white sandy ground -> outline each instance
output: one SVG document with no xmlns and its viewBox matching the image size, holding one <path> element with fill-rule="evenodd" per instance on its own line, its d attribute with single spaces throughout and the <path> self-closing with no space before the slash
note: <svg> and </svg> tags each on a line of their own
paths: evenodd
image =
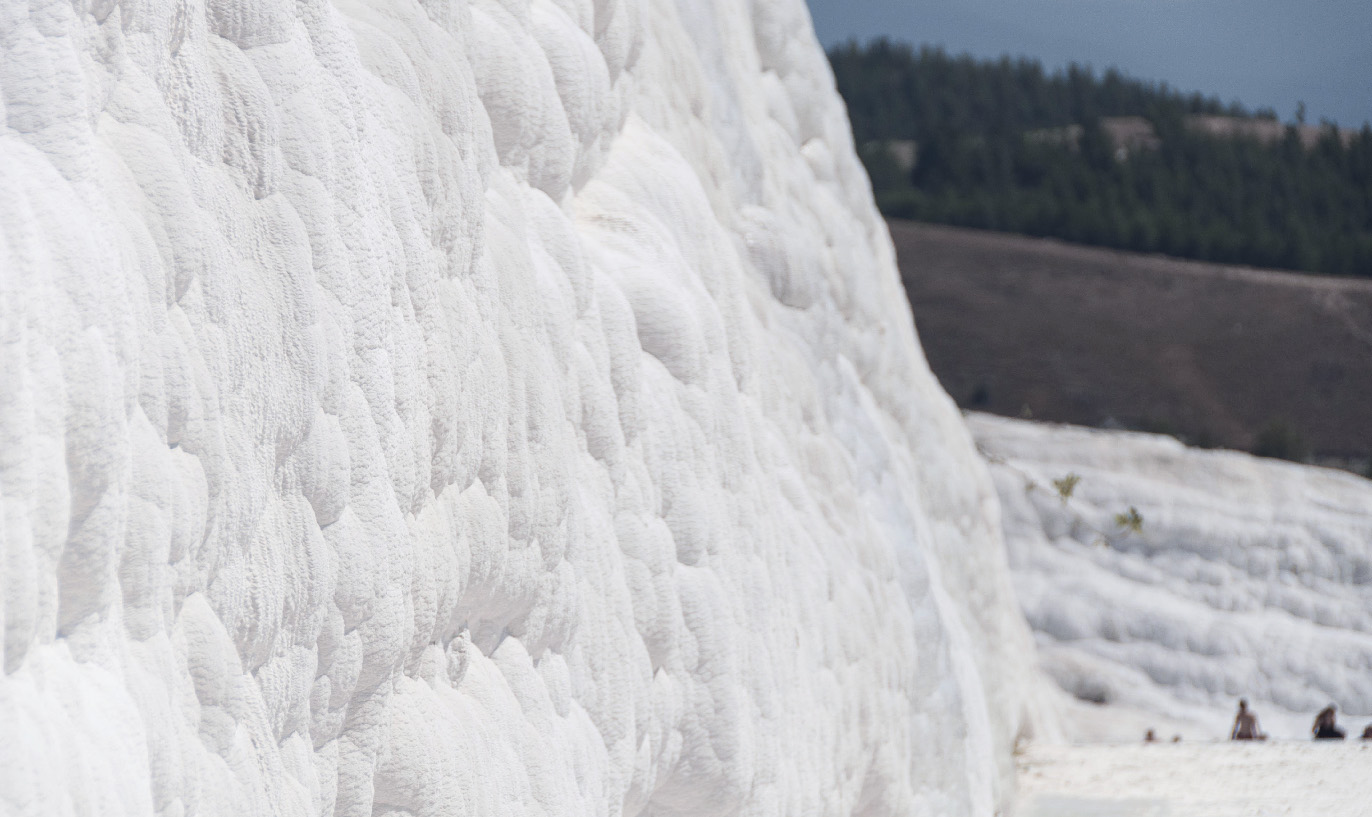
<svg viewBox="0 0 1372 817">
<path fill-rule="evenodd" d="M 1372 742 L 1317 743 L 1293 740 L 1251 744 L 1203 741 L 1149 744 L 1031 745 L 1018 755 L 1019 787 L 1017 814 L 1021 817 L 1296 817 L 1361 817 L 1372 813 Z"/>
</svg>

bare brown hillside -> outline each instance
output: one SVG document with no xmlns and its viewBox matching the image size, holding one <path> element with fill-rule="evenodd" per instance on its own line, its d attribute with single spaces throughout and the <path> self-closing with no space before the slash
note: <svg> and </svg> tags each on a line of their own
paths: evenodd
<svg viewBox="0 0 1372 817">
<path fill-rule="evenodd" d="M 889 224 L 920 337 L 933 370 L 960 405 L 998 413 L 1090 425 L 1117 425 L 1173 433 L 1195 443 L 1250 449 L 1261 431 L 1283 424 L 1319 456 L 1363 460 L 1372 455 L 1372 280 L 1333 278 L 1217 265 L 1070 245 L 1056 241 L 892 220 Z"/>
</svg>

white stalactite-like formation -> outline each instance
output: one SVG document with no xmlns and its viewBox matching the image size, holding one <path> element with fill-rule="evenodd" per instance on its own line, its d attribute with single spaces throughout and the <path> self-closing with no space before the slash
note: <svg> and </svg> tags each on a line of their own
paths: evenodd
<svg viewBox="0 0 1372 817">
<path fill-rule="evenodd" d="M 0 810 L 9 815 L 585 815 L 988 814 L 1007 797 L 1009 748 L 1032 711 L 1031 640 L 1010 594 L 994 493 L 961 420 L 926 368 L 842 108 L 801 0 L 0 0 L 0 621 L 5 639 L 0 694 Z"/>
</svg>

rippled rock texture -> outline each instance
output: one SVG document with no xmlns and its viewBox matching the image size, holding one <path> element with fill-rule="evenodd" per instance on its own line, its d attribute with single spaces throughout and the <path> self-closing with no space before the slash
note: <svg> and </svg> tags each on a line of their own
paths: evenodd
<svg viewBox="0 0 1372 817">
<path fill-rule="evenodd" d="M 975 414 L 968 421 L 978 442 L 990 457 L 1003 508 L 1008 548 L 1018 594 L 1038 641 L 1044 667 L 1065 690 L 1084 700 L 1120 707 L 1199 727 L 1208 737 L 1227 737 L 1238 697 L 1249 697 L 1273 737 L 1307 737 L 1316 711 L 1334 701 L 1356 735 L 1372 712 L 1372 482 L 1346 472 L 1260 458 L 1237 452 L 1189 449 L 1170 437 L 1033 423 Z M 1065 500 L 1055 484 L 1070 476 L 1079 478 Z M 1129 508 L 1139 512 L 1137 530 L 1128 529 Z M 1102 712 L 1087 718 L 1107 721 L 1117 716 Z"/>
<path fill-rule="evenodd" d="M 430 0 L 0 0 L 0 539 L 4 664 L 0 685 L 0 801 L 6 814 L 662 815 L 987 814 L 1008 796 L 1009 745 L 1029 725 L 1032 642 L 1011 598 L 993 490 L 960 418 L 927 370 L 840 103 L 801 0 Z"/>
</svg>

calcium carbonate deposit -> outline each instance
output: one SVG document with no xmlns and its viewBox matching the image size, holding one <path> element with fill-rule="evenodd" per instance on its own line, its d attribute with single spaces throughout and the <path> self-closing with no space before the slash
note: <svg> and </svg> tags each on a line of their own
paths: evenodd
<svg viewBox="0 0 1372 817">
<path fill-rule="evenodd" d="M 1091 704 L 1068 722 L 1078 738 L 1138 739 L 1150 725 L 1166 740 L 1175 729 L 1188 737 L 1227 738 L 1239 696 L 1253 703 L 1265 731 L 1275 738 L 1308 738 L 1315 712 L 1333 702 L 1346 728 L 1357 737 L 1372 715 L 1372 482 L 1344 472 L 1256 458 L 1243 453 L 1188 449 L 1170 437 L 1044 425 L 972 413 L 968 425 L 989 457 L 1001 500 L 1015 585 L 1047 670 L 1063 688 Z M 1058 488 L 1070 475 L 1078 478 L 1065 499 Z M 1127 523 L 1131 506 L 1142 520 L 1135 531 Z"/>
<path fill-rule="evenodd" d="M 961 815 L 987 815 L 1010 798 L 1010 747 L 1035 710 L 1031 637 L 1012 601 L 993 489 L 961 420 L 926 368 L 845 118 L 801 0 L 0 0 L 0 606 L 4 636 L 0 707 L 0 811 L 8 815 Z"/>
</svg>

